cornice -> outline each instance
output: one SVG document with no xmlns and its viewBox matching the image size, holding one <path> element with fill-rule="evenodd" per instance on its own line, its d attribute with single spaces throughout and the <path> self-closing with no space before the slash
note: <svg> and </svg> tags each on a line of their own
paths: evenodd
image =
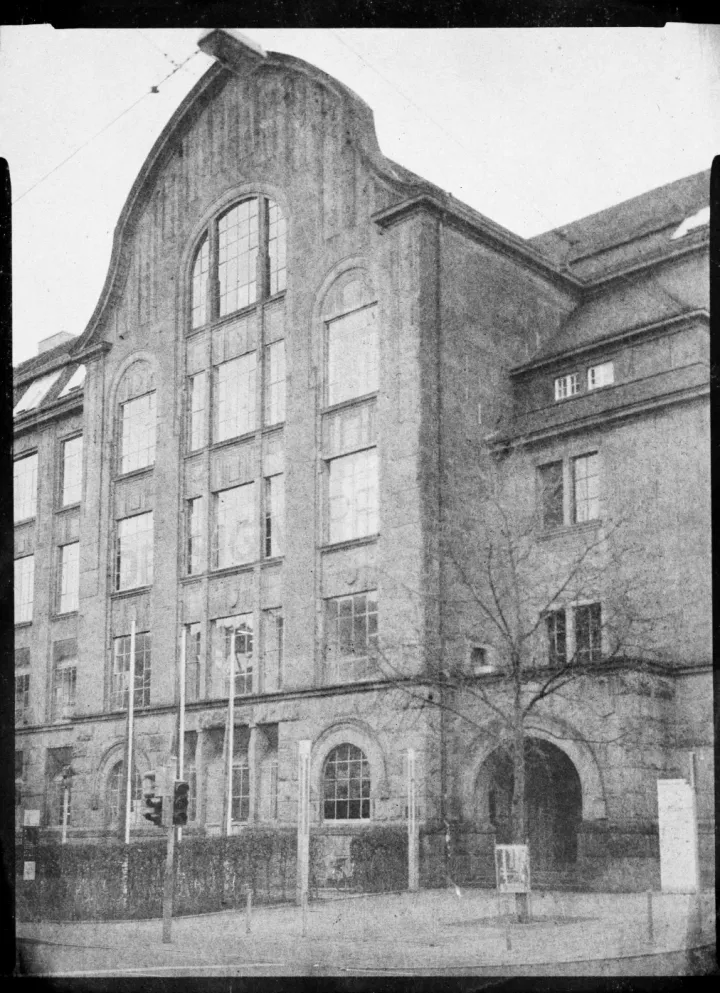
<svg viewBox="0 0 720 993">
<path fill-rule="evenodd" d="M 79 362 L 87 364 L 100 358 L 109 352 L 112 347 L 112 343 L 105 341 L 99 341 L 73 352 L 73 360 Z"/>
<path fill-rule="evenodd" d="M 82 413 L 83 407 L 83 391 L 80 387 L 77 392 L 56 400 L 41 409 L 28 411 L 15 417 L 13 421 L 13 436 L 19 436 L 49 423 L 76 413 Z"/>
</svg>

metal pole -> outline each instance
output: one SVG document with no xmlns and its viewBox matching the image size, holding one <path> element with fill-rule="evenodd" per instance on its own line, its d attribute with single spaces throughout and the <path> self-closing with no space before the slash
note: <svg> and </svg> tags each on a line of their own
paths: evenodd
<svg viewBox="0 0 720 993">
<path fill-rule="evenodd" d="M 419 887 L 418 845 L 417 824 L 417 800 L 415 770 L 415 750 L 411 748 L 407 750 L 407 777 L 408 799 L 408 889 L 412 892 L 417 891 Z"/>
<path fill-rule="evenodd" d="M 162 939 L 163 943 L 171 943 L 171 930 L 173 903 L 174 879 L 174 854 L 175 828 L 171 825 L 168 829 L 166 858 L 163 893 L 163 920 Z M 164 802 L 171 802 L 171 798 L 164 797 Z"/>
<path fill-rule="evenodd" d="M 248 888 L 246 896 L 246 933 L 251 933 L 251 921 L 252 899 L 252 891 Z"/>
<path fill-rule="evenodd" d="M 179 713 L 178 736 L 178 766 L 177 777 L 180 781 L 184 779 L 184 745 L 185 723 L 185 685 L 186 663 L 186 637 L 187 633 L 186 626 L 183 624 L 181 640 L 180 665 L 180 690 Z M 182 838 L 182 827 L 179 826 L 177 834 L 178 843 L 180 843 Z"/>
<path fill-rule="evenodd" d="M 234 635 L 233 638 L 233 653 L 231 661 L 230 686 L 228 697 L 228 733 L 227 737 L 228 749 L 226 769 L 226 811 L 225 834 L 230 837 L 232 820 L 232 792 L 234 737 L 234 683 L 235 679 L 234 668 Z"/>
<path fill-rule="evenodd" d="M 126 782 L 125 803 L 125 826 L 124 837 L 125 845 L 129 844 L 130 838 L 130 823 L 133 777 L 133 749 L 135 662 L 136 632 L 136 622 L 134 618 L 131 627 L 130 658 L 128 696 L 127 743 L 125 778 Z"/>
<path fill-rule="evenodd" d="M 309 816 L 310 796 L 309 765 L 311 745 L 311 740 L 300 740 L 298 744 L 298 815 L 297 838 L 297 898 L 300 903 L 307 899 L 309 876 Z"/>
<path fill-rule="evenodd" d="M 63 792 L 63 806 L 62 829 L 62 836 L 61 840 L 62 844 L 65 844 L 67 839 L 68 813 L 69 805 L 69 791 L 67 782 L 65 782 Z"/>
</svg>

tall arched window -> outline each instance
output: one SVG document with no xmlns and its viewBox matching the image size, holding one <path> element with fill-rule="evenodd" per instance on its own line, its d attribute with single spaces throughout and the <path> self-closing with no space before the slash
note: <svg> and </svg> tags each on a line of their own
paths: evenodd
<svg viewBox="0 0 720 993">
<path fill-rule="evenodd" d="M 278 205 L 267 197 L 248 197 L 237 203 L 211 222 L 196 251 L 192 273 L 191 304 L 191 327 L 197 328 L 216 318 L 226 316 L 282 291 L 286 288 L 286 221 Z"/>
<path fill-rule="evenodd" d="M 370 770 L 368 760 L 361 749 L 349 743 L 344 743 L 333 749 L 326 760 L 323 775 L 323 816 L 325 820 L 370 819 Z"/>
<path fill-rule="evenodd" d="M 114 765 L 110 771 L 107 781 L 106 796 L 106 812 L 108 824 L 116 826 L 119 824 L 124 798 L 122 793 L 124 786 L 124 761 L 122 760 Z M 133 786 L 131 794 L 131 815 L 134 822 L 139 820 L 142 806 L 142 779 L 136 767 L 133 776 Z"/>
<path fill-rule="evenodd" d="M 153 465 L 155 460 L 156 422 L 155 382 L 152 368 L 148 362 L 140 360 L 131 365 L 125 372 L 118 386 L 117 401 L 119 406 L 118 417 L 118 472 L 122 474 Z"/>
</svg>

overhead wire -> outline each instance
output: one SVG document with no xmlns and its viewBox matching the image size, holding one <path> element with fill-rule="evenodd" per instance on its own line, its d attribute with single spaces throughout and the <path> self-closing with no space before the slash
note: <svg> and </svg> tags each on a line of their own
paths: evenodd
<svg viewBox="0 0 720 993">
<path fill-rule="evenodd" d="M 154 85 L 96 133 L 72 151 L 67 157 L 57 164 L 14 200 L 12 201 L 12 205 L 16 204 L 39 186 L 85 148 L 107 131 L 121 119 L 131 111 L 149 95 L 158 93 L 161 86 L 176 73 L 200 53 L 196 50 L 182 62 L 175 65 L 175 68 L 156 84 Z"/>
</svg>

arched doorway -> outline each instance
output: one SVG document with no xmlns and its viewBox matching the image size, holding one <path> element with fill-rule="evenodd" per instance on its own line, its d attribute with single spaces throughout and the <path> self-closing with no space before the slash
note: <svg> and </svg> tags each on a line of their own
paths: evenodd
<svg viewBox="0 0 720 993">
<path fill-rule="evenodd" d="M 580 779 L 574 764 L 562 750 L 544 739 L 529 737 L 525 742 L 526 784 L 526 822 L 531 854 L 531 863 L 534 869 L 558 869 L 574 864 L 577 857 L 577 830 L 582 818 L 582 793 Z M 501 746 L 491 754 L 481 768 L 476 787 L 476 808 L 481 819 L 494 827 L 498 844 L 510 843 L 512 839 L 510 815 L 513 785 L 513 771 L 511 753 Z"/>
</svg>

